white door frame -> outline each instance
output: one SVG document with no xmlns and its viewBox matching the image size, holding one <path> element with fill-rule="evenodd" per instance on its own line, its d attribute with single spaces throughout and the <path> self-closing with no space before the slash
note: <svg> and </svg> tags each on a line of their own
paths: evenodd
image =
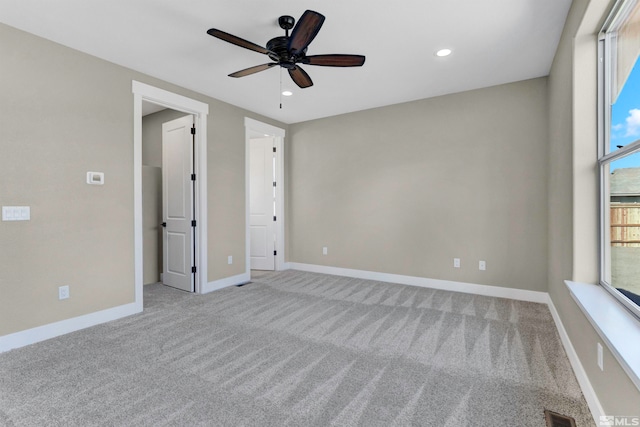
<svg viewBox="0 0 640 427">
<path fill-rule="evenodd" d="M 194 153 L 195 157 L 194 171 L 197 176 L 195 194 L 196 200 L 195 212 L 197 224 L 195 236 L 196 240 L 196 245 L 194 257 L 197 268 L 195 279 L 195 293 L 201 293 L 207 282 L 208 275 L 207 271 L 207 126 L 208 104 L 133 80 L 132 85 L 132 90 L 134 97 L 134 232 L 134 262 L 135 304 L 142 312 L 143 296 L 143 256 L 142 249 L 143 245 L 142 208 L 142 102 L 146 101 L 189 114 L 193 114 L 196 128 Z"/>
<path fill-rule="evenodd" d="M 257 133 L 274 137 L 274 145 L 276 149 L 276 215 L 277 219 L 275 227 L 276 239 L 276 243 L 275 270 L 285 270 L 285 241 L 284 186 L 285 188 L 284 175 L 284 146 L 285 130 L 247 117 L 245 117 L 245 199 L 246 215 L 245 222 L 246 228 L 245 235 L 246 239 L 245 246 L 245 273 L 249 275 L 251 267 L 250 262 L 250 170 L 249 158 L 250 148 L 250 139 L 253 133 Z"/>
</svg>

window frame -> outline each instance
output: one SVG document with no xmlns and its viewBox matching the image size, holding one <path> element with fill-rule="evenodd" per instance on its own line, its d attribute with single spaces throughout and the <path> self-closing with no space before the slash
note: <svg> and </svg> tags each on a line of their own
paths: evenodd
<svg viewBox="0 0 640 427">
<path fill-rule="evenodd" d="M 611 268 L 610 247 L 610 237 L 608 238 L 606 233 L 611 233 L 609 218 L 610 202 L 607 166 L 615 161 L 640 151 L 640 139 L 614 151 L 610 151 L 610 142 L 612 96 L 616 48 L 615 43 L 616 33 L 624 20 L 637 4 L 639 0 L 618 0 L 604 24 L 598 36 L 598 155 L 597 164 L 599 180 L 598 190 L 599 212 L 599 283 L 620 303 L 640 320 L 640 307 L 627 298 L 606 280 L 607 272 Z"/>
</svg>

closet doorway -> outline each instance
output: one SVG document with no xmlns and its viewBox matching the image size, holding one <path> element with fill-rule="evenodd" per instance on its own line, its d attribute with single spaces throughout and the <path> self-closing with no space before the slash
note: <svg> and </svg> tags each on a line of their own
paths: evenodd
<svg viewBox="0 0 640 427">
<path fill-rule="evenodd" d="M 183 242 L 187 255 L 184 262 L 174 263 L 173 268 L 188 273 L 190 282 L 186 290 L 199 293 L 207 286 L 207 170 L 206 145 L 208 105 L 198 101 L 133 80 L 132 89 L 134 96 L 134 253 L 135 275 L 135 303 L 142 309 L 143 283 L 155 283 L 159 281 L 160 266 L 167 263 L 160 254 L 161 243 L 163 217 L 162 212 L 162 182 L 162 130 L 155 140 L 156 148 L 151 148 L 147 143 L 143 148 L 143 103 L 146 108 L 155 105 L 156 110 L 150 115 L 163 113 L 171 116 L 157 121 L 165 123 L 181 117 L 190 116 L 191 127 L 185 125 L 181 132 L 190 134 L 190 150 L 180 162 L 183 173 L 189 180 L 188 187 L 182 186 L 185 181 L 177 180 L 183 188 L 193 195 L 192 202 L 184 207 L 186 221 L 194 223 L 190 234 L 192 238 L 191 242 Z M 143 177 L 146 185 L 151 181 L 152 190 L 143 192 Z M 145 261 L 145 253 L 150 254 L 153 258 L 148 265 Z M 142 209 L 147 204 L 150 209 Z M 191 129 L 195 130 L 194 136 Z"/>
</svg>

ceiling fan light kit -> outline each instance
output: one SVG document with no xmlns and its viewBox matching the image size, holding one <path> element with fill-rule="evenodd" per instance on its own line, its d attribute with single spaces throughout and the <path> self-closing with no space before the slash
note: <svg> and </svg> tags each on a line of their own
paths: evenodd
<svg viewBox="0 0 640 427">
<path fill-rule="evenodd" d="M 313 85 L 311 78 L 298 64 L 334 67 L 352 67 L 363 66 L 366 56 L 345 54 L 306 55 L 307 49 L 309 45 L 317 35 L 324 22 L 325 18 L 322 14 L 310 10 L 306 10 L 296 24 L 293 16 L 283 15 L 278 20 L 279 25 L 285 32 L 285 36 L 280 36 L 273 38 L 263 47 L 249 41 L 214 28 L 209 29 L 207 33 L 212 36 L 241 47 L 266 55 L 274 62 L 258 65 L 229 74 L 229 76 L 237 78 L 247 76 L 273 67 L 277 65 L 287 70 L 293 81 L 301 88 L 306 88 Z M 292 30 L 291 35 L 288 30 Z"/>
</svg>

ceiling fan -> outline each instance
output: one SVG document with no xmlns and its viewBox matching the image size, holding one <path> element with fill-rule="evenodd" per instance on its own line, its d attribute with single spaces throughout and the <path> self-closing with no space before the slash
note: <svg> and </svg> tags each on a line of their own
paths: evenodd
<svg viewBox="0 0 640 427">
<path fill-rule="evenodd" d="M 275 37 L 268 41 L 265 48 L 246 40 L 214 28 L 209 29 L 207 33 L 212 36 L 241 47 L 267 55 L 273 62 L 255 66 L 229 74 L 230 77 L 244 77 L 273 67 L 277 65 L 288 70 L 289 74 L 294 82 L 301 88 L 306 88 L 313 85 L 311 78 L 298 64 L 337 67 L 351 67 L 362 66 L 365 61 L 365 56 L 344 54 L 306 55 L 308 46 L 317 35 L 324 22 L 325 18 L 322 14 L 307 9 L 294 27 L 295 19 L 289 15 L 281 16 L 278 20 L 279 26 L 285 30 L 285 36 Z M 289 30 L 293 30 L 289 37 Z"/>
</svg>

